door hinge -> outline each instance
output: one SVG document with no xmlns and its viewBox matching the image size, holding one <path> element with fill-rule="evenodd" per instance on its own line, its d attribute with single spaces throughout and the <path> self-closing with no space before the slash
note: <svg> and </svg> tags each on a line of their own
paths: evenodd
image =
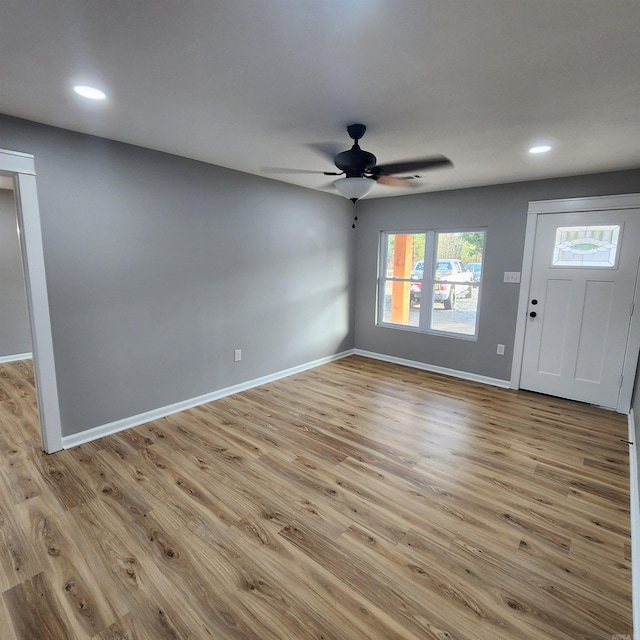
<svg viewBox="0 0 640 640">
<path fill-rule="evenodd" d="M 630 315 L 633 315 L 634 311 L 634 302 L 632 302 L 631 305 L 630 311 Z"/>
<path fill-rule="evenodd" d="M 623 381 L 623 377 L 625 376 L 621 375 L 620 374 L 619 387 L 622 387 Z"/>
</svg>

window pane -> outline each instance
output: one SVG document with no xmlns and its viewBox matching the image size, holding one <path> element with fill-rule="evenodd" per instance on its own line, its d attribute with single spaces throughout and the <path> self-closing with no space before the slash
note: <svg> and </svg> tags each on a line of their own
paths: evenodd
<svg viewBox="0 0 640 640">
<path fill-rule="evenodd" d="M 615 267 L 620 229 L 620 225 L 595 225 L 591 226 L 557 227 L 556 236 L 552 266 L 585 267 Z"/>
<path fill-rule="evenodd" d="M 436 237 L 436 256 L 433 280 L 433 308 L 429 325 L 432 330 L 472 336 L 476 335 L 477 317 L 481 278 L 485 231 L 475 232 L 437 232 Z"/>
<path fill-rule="evenodd" d="M 462 292 L 457 293 L 455 302 L 452 309 L 446 309 L 443 302 L 435 302 L 433 308 L 431 323 L 431 328 L 434 330 L 473 336 L 476 332 L 476 322 L 478 307 L 479 286 L 470 285 Z M 459 285 L 448 285 L 456 287 L 460 289 Z"/>
<path fill-rule="evenodd" d="M 401 282 L 395 281 L 386 281 L 385 286 L 383 313 L 382 322 L 418 327 L 419 325 L 419 307 L 410 304 L 410 290 L 413 285 L 408 281 Z"/>
<path fill-rule="evenodd" d="M 383 298 L 382 311 L 382 322 L 419 327 L 419 308 L 411 305 L 412 299 L 415 295 L 416 283 L 411 283 L 411 277 L 415 278 L 415 269 L 419 267 L 423 269 L 425 240 L 426 234 L 389 234 L 386 238 L 386 257 L 384 273 L 381 281 Z"/>
<path fill-rule="evenodd" d="M 425 244 L 425 234 L 391 234 L 387 236 L 387 264 L 386 277 L 405 278 L 411 278 L 413 269 L 423 268 Z"/>
</svg>

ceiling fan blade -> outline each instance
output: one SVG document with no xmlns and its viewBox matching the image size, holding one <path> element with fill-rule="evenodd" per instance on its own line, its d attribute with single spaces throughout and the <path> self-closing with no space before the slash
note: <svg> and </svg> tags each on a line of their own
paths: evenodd
<svg viewBox="0 0 640 640">
<path fill-rule="evenodd" d="M 373 168 L 372 173 L 375 175 L 388 175 L 418 171 L 428 169 L 452 167 L 453 163 L 444 156 L 440 155 L 425 158 L 400 162 L 378 165 Z"/>
<path fill-rule="evenodd" d="M 287 168 L 273 167 L 261 167 L 260 169 L 262 173 L 273 174 L 311 174 L 326 175 L 326 172 L 322 171 Z"/>
<path fill-rule="evenodd" d="M 415 188 L 421 186 L 416 182 L 410 182 L 415 179 L 415 176 L 401 177 L 389 176 L 385 175 L 381 175 L 376 178 L 378 184 L 388 186 L 406 188 Z"/>
<path fill-rule="evenodd" d="M 334 163 L 334 159 L 337 154 L 345 149 L 345 145 L 337 143 L 309 143 L 307 146 L 318 155 L 328 160 L 333 164 Z"/>
</svg>

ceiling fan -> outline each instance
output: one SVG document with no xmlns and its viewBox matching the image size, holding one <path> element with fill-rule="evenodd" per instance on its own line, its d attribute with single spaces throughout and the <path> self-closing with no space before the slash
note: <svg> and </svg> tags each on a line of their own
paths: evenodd
<svg viewBox="0 0 640 640">
<path fill-rule="evenodd" d="M 372 188 L 376 183 L 394 187 L 408 187 L 407 181 L 420 176 L 410 176 L 398 177 L 397 174 L 405 174 L 428 169 L 452 167 L 453 163 L 444 156 L 440 155 L 379 165 L 376 158 L 373 154 L 362 149 L 358 143 L 366 131 L 366 126 L 362 124 L 352 124 L 347 127 L 348 134 L 354 142 L 351 149 L 337 153 L 332 159 L 338 171 L 324 171 L 323 175 L 344 176 L 334 182 L 334 185 L 343 196 L 355 202 L 369 193 Z"/>
</svg>

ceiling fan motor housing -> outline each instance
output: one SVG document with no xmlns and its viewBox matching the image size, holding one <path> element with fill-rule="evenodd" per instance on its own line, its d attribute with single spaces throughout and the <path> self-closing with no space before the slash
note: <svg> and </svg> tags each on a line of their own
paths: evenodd
<svg viewBox="0 0 640 640">
<path fill-rule="evenodd" d="M 362 138 L 366 131 L 366 126 L 362 124 L 351 124 L 347 126 L 348 135 L 355 141 L 351 149 L 337 154 L 334 159 L 334 163 L 339 170 L 344 173 L 346 178 L 355 177 L 364 177 L 366 171 L 371 170 L 376 164 L 377 160 L 374 155 L 361 149 L 358 144 L 358 140 Z"/>
<path fill-rule="evenodd" d="M 356 142 L 351 149 L 347 150 L 336 155 L 334 161 L 336 166 L 340 171 L 344 172 L 346 177 L 360 177 L 364 176 L 365 172 L 371 169 L 376 165 L 377 159 L 372 153 L 362 150 Z"/>
</svg>

